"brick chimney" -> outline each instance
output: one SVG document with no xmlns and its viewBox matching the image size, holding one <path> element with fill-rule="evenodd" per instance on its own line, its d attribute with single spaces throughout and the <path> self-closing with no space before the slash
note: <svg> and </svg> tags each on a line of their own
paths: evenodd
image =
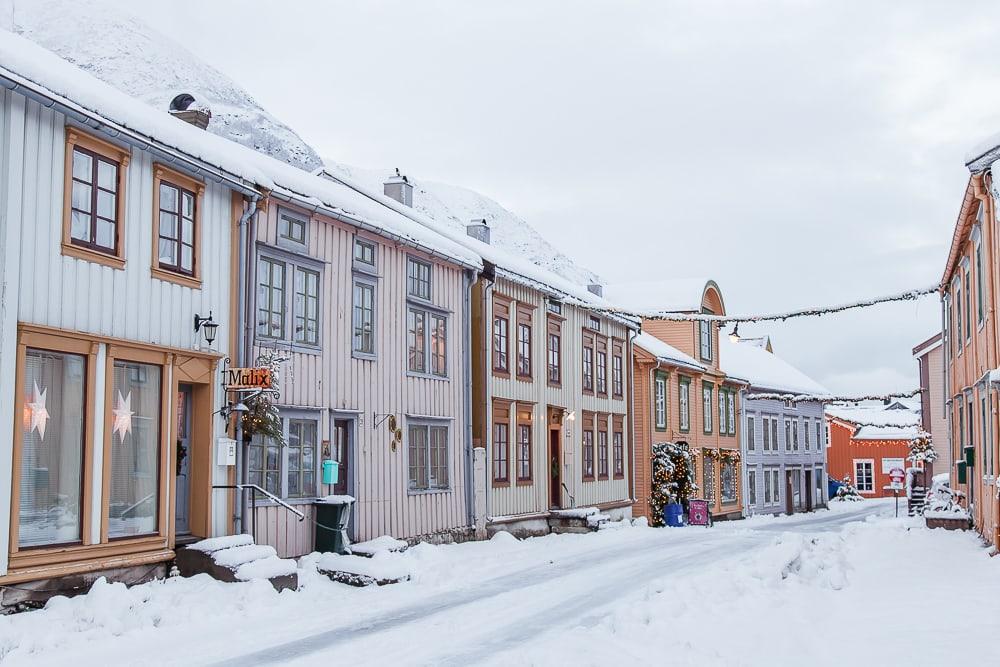
<svg viewBox="0 0 1000 667">
<path fill-rule="evenodd" d="M 472 237 L 486 244 L 491 244 L 491 231 L 485 219 L 473 219 L 467 226 L 467 234 Z"/>
<path fill-rule="evenodd" d="M 384 183 L 383 190 L 385 195 L 409 207 L 413 207 L 413 187 L 406 176 L 401 174 L 397 167 L 396 174 L 388 179 Z"/>
</svg>

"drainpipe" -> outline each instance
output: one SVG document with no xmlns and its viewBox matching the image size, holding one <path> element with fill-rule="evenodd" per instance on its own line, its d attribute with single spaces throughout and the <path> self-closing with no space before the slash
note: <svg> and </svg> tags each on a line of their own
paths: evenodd
<svg viewBox="0 0 1000 667">
<path fill-rule="evenodd" d="M 495 280 L 484 276 L 487 283 L 483 293 L 483 301 L 481 308 L 483 322 L 482 329 L 484 340 L 480 341 L 473 341 L 473 344 L 482 345 L 486 352 L 483 356 L 481 372 L 483 379 L 484 396 L 482 398 L 487 402 L 483 413 L 486 416 L 484 426 L 488 424 L 492 417 L 492 408 L 489 398 L 490 391 L 486 389 L 491 381 L 492 376 L 490 372 L 492 349 L 491 344 L 492 318 L 487 316 L 487 307 L 491 302 L 491 296 L 494 290 Z M 486 501 L 485 510 L 487 521 L 492 518 L 491 509 L 491 488 L 492 462 L 488 454 L 485 466 L 486 473 L 484 483 Z M 489 454 L 489 441 L 491 429 L 487 427 L 484 433 L 483 445 Z"/>
<path fill-rule="evenodd" d="M 249 205 L 240 218 L 238 224 L 238 241 L 239 245 L 237 282 L 238 292 L 237 329 L 237 341 L 235 353 L 235 366 L 245 366 L 249 356 L 249 301 L 251 292 L 248 274 L 255 226 L 250 224 L 258 210 L 258 204 L 261 198 L 259 194 L 254 193 L 248 197 Z M 240 419 L 236 420 L 237 457 L 237 483 L 245 483 L 248 478 L 248 455 L 244 450 Z M 249 509 L 245 493 L 240 495 L 240 502 L 237 509 L 236 523 L 238 532 L 244 532 L 244 517 L 248 517 Z"/>
<path fill-rule="evenodd" d="M 635 476 L 636 465 L 635 448 L 634 387 L 633 345 L 634 339 L 637 334 L 635 330 L 629 329 L 629 335 L 627 343 L 626 355 L 623 363 L 627 362 L 627 370 L 628 374 L 626 404 L 627 424 L 630 446 L 630 458 L 631 462 L 629 474 L 629 497 L 633 504 L 637 503 Z"/>
<path fill-rule="evenodd" d="M 471 292 L 478 278 L 478 271 L 468 270 L 464 273 L 463 280 L 464 285 L 462 326 L 464 346 L 463 355 L 463 409 L 465 421 L 466 484 L 467 522 L 475 530 L 476 523 L 475 506 L 474 449 L 473 440 L 474 434 L 472 422 L 472 357 L 471 352 L 474 342 L 471 337 L 472 299 Z"/>
</svg>

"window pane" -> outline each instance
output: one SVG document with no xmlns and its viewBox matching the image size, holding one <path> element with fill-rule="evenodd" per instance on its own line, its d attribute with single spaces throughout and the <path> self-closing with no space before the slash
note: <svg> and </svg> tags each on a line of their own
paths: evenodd
<svg viewBox="0 0 1000 667">
<path fill-rule="evenodd" d="M 177 230 L 177 216 L 171 213 L 161 211 L 159 215 L 160 224 L 159 229 L 159 235 L 171 239 L 176 239 L 178 235 Z"/>
<path fill-rule="evenodd" d="M 430 458 L 431 464 L 431 486 L 435 488 L 448 488 L 447 439 L 447 427 L 436 426 L 430 428 L 431 444 Z"/>
<path fill-rule="evenodd" d="M 23 431 L 20 470 L 19 546 L 25 547 L 78 541 L 81 537 L 82 474 L 85 419 L 85 358 L 81 356 L 34 350 L 27 350 L 25 359 Z"/>
<path fill-rule="evenodd" d="M 91 212 L 92 187 L 88 185 L 74 181 L 72 188 L 72 207 L 81 211 L 87 212 Z"/>
<path fill-rule="evenodd" d="M 71 216 L 71 238 L 86 242 L 90 242 L 91 238 L 91 219 L 90 215 L 76 211 L 72 211 Z"/>
<path fill-rule="evenodd" d="M 427 426 L 410 426 L 409 431 L 408 454 L 409 486 L 410 490 L 423 490 L 428 488 L 427 453 Z"/>
<path fill-rule="evenodd" d="M 159 206 L 161 210 L 168 211 L 176 213 L 178 209 L 178 192 L 176 188 L 165 183 L 161 183 L 159 193 Z"/>
<path fill-rule="evenodd" d="M 116 360 L 114 367 L 113 388 L 112 392 L 111 475 L 109 494 L 109 537 L 117 537 L 153 533 L 157 531 L 158 511 L 159 452 L 161 401 L 161 370 L 159 366 Z"/>
<path fill-rule="evenodd" d="M 96 241 L 97 245 L 110 249 L 114 249 L 115 241 L 115 225 L 111 222 L 100 219 L 97 220 L 97 234 Z"/>
<path fill-rule="evenodd" d="M 160 263 L 173 265 L 176 264 L 177 256 L 176 243 L 170 240 L 161 238 L 159 241 L 159 261 Z"/>
<path fill-rule="evenodd" d="M 73 178 L 88 182 L 91 182 L 93 165 L 91 156 L 74 149 L 73 155 L 72 174 Z"/>
<path fill-rule="evenodd" d="M 180 265 L 183 270 L 188 271 L 193 271 L 193 249 L 189 246 L 183 246 L 181 252 L 181 261 Z"/>
<path fill-rule="evenodd" d="M 113 193 L 117 191 L 117 184 L 118 168 L 115 164 L 102 160 L 98 160 L 98 186 L 103 189 L 111 191 Z"/>
<path fill-rule="evenodd" d="M 184 192 L 182 196 L 182 212 L 184 216 L 192 220 L 194 216 L 195 198 L 190 192 Z"/>
</svg>

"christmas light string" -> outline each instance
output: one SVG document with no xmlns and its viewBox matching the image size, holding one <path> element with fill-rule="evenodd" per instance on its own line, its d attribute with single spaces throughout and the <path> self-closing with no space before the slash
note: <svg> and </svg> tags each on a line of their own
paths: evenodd
<svg viewBox="0 0 1000 667">
<path fill-rule="evenodd" d="M 877 395 L 849 396 L 841 396 L 829 394 L 801 394 L 793 395 L 778 393 L 749 393 L 744 398 L 748 400 L 769 400 L 786 401 L 794 403 L 814 401 L 828 403 L 858 403 L 866 401 L 887 401 L 900 398 L 912 398 L 920 395 L 922 389 Z"/>
</svg>

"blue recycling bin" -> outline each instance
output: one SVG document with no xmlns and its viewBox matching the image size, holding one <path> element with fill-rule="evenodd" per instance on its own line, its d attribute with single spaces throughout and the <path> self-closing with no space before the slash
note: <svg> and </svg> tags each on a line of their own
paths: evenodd
<svg viewBox="0 0 1000 667">
<path fill-rule="evenodd" d="M 679 503 L 668 503 L 663 510 L 663 519 L 666 526 L 671 527 L 684 527 L 683 515 L 684 515 L 683 505 Z"/>
<path fill-rule="evenodd" d="M 331 460 L 324 460 L 322 464 L 322 483 L 328 485 L 336 484 L 339 479 L 339 462 Z"/>
<path fill-rule="evenodd" d="M 832 499 L 836 498 L 839 490 L 844 484 L 840 481 L 830 478 L 828 481 L 828 498 Z"/>
</svg>

